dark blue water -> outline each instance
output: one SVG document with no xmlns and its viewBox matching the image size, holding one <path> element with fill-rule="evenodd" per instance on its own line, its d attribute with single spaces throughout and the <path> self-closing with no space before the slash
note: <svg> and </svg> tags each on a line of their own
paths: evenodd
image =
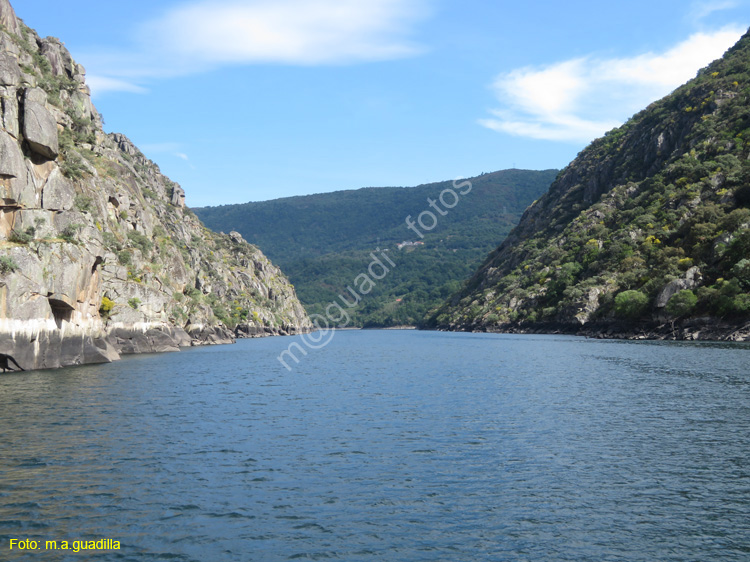
<svg viewBox="0 0 750 562">
<path fill-rule="evenodd" d="M 278 561 L 282 560 L 407 561 L 750 561 L 750 348 L 744 345 L 609 342 L 563 337 L 389 332 L 338 332 L 329 346 L 309 353 L 290 374 L 275 358 L 294 338 L 275 338 L 162 355 L 133 357 L 111 365 L 0 376 L 0 560 L 93 560 Z M 38 551 L 23 555 L 7 550 L 10 538 L 46 540 L 117 539 L 122 550 L 107 554 Z"/>
</svg>

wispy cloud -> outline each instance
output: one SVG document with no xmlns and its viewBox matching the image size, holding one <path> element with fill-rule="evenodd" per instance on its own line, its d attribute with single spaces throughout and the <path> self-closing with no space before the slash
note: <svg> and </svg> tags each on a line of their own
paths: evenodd
<svg viewBox="0 0 750 562">
<path fill-rule="evenodd" d="M 195 169 L 188 155 L 182 151 L 182 144 L 175 142 L 163 142 L 161 143 L 146 143 L 140 145 L 141 150 L 147 155 L 151 154 L 168 155 L 175 157 L 186 162 L 190 168 Z"/>
<path fill-rule="evenodd" d="M 147 89 L 143 87 L 125 80 L 93 74 L 88 74 L 86 80 L 87 84 L 95 94 L 117 91 L 143 94 L 147 93 Z"/>
<path fill-rule="evenodd" d="M 124 90 L 143 79 L 193 74 L 221 66 L 270 63 L 294 65 L 333 65 L 386 60 L 412 56 L 422 52 L 423 48 L 409 38 L 415 23 L 427 16 L 429 0 L 264 0 L 200 0 L 178 4 L 158 18 L 144 23 L 133 33 L 133 46 L 118 52 L 87 53 L 86 62 L 99 80 L 98 85 L 111 87 L 93 88 L 98 92 L 114 90 L 119 83 Z"/>
<path fill-rule="evenodd" d="M 648 53 L 628 58 L 604 59 L 586 57 L 561 62 L 544 67 L 521 68 L 499 76 L 492 86 L 502 107 L 491 111 L 493 117 L 480 120 L 480 124 L 495 131 L 537 139 L 557 141 L 585 142 L 601 135 L 653 101 L 662 97 L 693 77 L 697 71 L 719 57 L 740 38 L 744 30 L 737 27 L 729 27 L 710 33 L 697 33 L 663 53 Z"/>
<path fill-rule="evenodd" d="M 688 13 L 688 19 L 694 23 L 699 23 L 706 18 L 717 12 L 729 10 L 737 7 L 743 3 L 739 0 L 701 0 L 693 2 Z"/>
</svg>

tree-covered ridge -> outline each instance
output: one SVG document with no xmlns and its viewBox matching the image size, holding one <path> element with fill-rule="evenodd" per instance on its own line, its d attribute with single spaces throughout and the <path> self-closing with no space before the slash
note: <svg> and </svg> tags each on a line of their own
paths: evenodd
<svg viewBox="0 0 750 562">
<path fill-rule="evenodd" d="M 442 191 L 453 186 L 451 181 L 410 188 L 371 188 L 281 199 L 265 202 L 194 209 L 210 228 L 222 231 L 236 230 L 282 266 L 296 288 L 300 299 L 310 313 L 320 313 L 341 294 L 348 295 L 347 288 L 371 261 L 369 253 L 380 247 L 397 263 L 351 313 L 353 325 L 382 326 L 416 324 L 426 313 L 460 288 L 461 284 L 517 223 L 523 210 L 545 192 L 557 174 L 556 170 L 541 171 L 507 170 L 471 178 L 472 190 L 444 215 L 440 215 L 438 225 L 421 238 L 406 226 L 405 219 L 410 215 L 414 221 L 422 211 L 430 210 L 427 199 L 436 200 Z M 420 242 L 424 245 L 397 247 L 404 241 Z"/>
<path fill-rule="evenodd" d="M 574 329 L 588 323 L 619 321 L 646 324 L 709 316 L 740 322 L 750 317 L 750 121 L 750 37 L 746 36 L 723 57 L 698 73 L 696 78 L 593 143 L 566 168 L 544 196 L 526 212 L 518 227 L 481 267 L 464 289 L 431 316 L 429 325 L 443 328 L 504 330 L 555 325 Z"/>
</svg>

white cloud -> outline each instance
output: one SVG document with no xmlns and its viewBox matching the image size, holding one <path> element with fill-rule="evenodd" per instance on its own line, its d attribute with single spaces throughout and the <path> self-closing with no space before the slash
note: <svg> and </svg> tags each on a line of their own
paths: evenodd
<svg viewBox="0 0 750 562">
<path fill-rule="evenodd" d="M 422 48 L 408 38 L 413 26 L 427 15 L 427 0 L 200 0 L 176 5 L 158 18 L 144 23 L 134 32 L 134 46 L 123 51 L 87 53 L 86 63 L 99 76 L 107 76 L 124 83 L 146 78 L 187 75 L 226 65 L 270 63 L 294 65 L 328 65 L 378 61 L 413 56 L 422 52 Z"/>
<path fill-rule="evenodd" d="M 414 1 L 395 0 L 279 0 L 229 1 L 204 1 L 177 8 L 158 20 L 147 23 L 141 31 L 143 43 L 156 43 L 163 51 L 202 62 L 215 63 L 278 62 L 293 64 L 322 64 L 387 59 L 414 54 L 418 49 L 400 36 L 421 12 Z"/>
<path fill-rule="evenodd" d="M 712 14 L 718 12 L 732 9 L 738 7 L 742 3 L 738 0 L 707 0 L 701 1 L 693 2 L 688 15 L 688 19 L 696 23 L 708 17 Z"/>
<path fill-rule="evenodd" d="M 697 33 L 662 54 L 648 53 L 629 58 L 603 59 L 589 57 L 570 60 L 543 67 L 522 68 L 499 76 L 492 86 L 503 108 L 490 111 L 493 117 L 480 120 L 480 124 L 495 131 L 531 138 L 558 141 L 587 142 L 620 124 L 628 117 L 695 76 L 697 71 L 719 57 L 740 38 L 744 29 L 729 27 L 710 33 Z"/>
<path fill-rule="evenodd" d="M 135 93 L 144 93 L 148 92 L 145 88 L 121 79 L 96 75 L 87 75 L 86 82 L 90 88 L 94 96 L 107 92 L 117 91 Z"/>
</svg>

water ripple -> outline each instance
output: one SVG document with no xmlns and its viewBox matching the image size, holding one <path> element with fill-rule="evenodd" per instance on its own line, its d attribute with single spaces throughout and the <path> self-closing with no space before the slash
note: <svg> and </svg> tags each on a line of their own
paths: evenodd
<svg viewBox="0 0 750 562">
<path fill-rule="evenodd" d="M 750 352 L 748 345 L 600 341 L 566 337 L 386 332 L 340 332 L 329 346 L 308 355 L 291 375 L 277 366 L 276 355 L 293 340 L 249 340 L 227 347 L 191 349 L 180 353 L 130 358 L 115 364 L 0 376 L 0 560 L 26 560 L 29 554 L 7 550 L 10 538 L 44 540 L 120 540 L 121 551 L 97 554 L 96 561 L 260 561 L 305 560 L 512 561 L 745 562 L 750 554 Z M 85 560 L 84 555 L 46 550 L 44 560 Z"/>
</svg>

